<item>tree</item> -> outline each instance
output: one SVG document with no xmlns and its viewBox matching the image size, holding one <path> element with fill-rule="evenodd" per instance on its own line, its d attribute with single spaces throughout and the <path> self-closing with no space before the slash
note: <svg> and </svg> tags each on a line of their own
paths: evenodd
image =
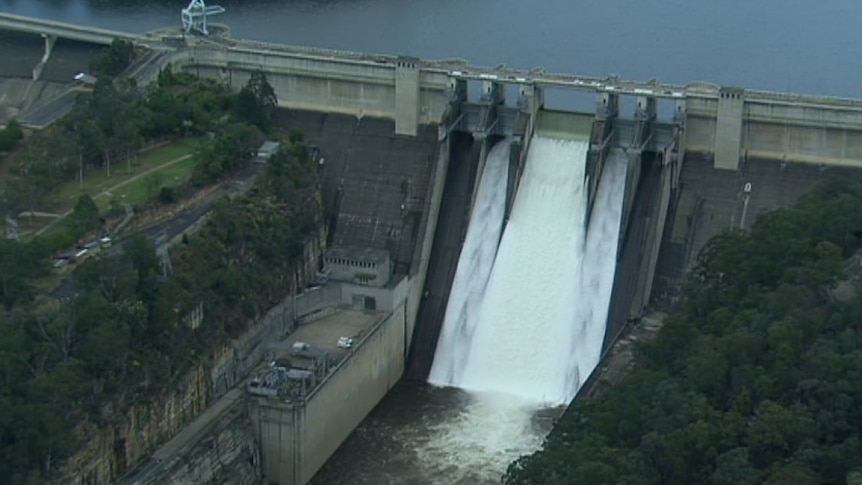
<svg viewBox="0 0 862 485">
<path fill-rule="evenodd" d="M 109 77 L 114 77 L 118 75 L 128 67 L 134 58 L 134 45 L 128 41 L 115 38 L 109 48 L 104 51 L 90 63 L 90 70 L 98 75 Z"/>
<path fill-rule="evenodd" d="M 277 107 L 277 98 L 273 88 L 268 82 L 264 73 L 260 70 L 252 72 L 249 80 L 236 97 L 234 103 L 234 110 L 238 118 L 256 126 L 265 132 L 269 131 L 272 123 L 272 118 Z"/>
<path fill-rule="evenodd" d="M 757 471 L 752 465 L 748 456 L 748 450 L 743 447 L 738 447 L 726 452 L 719 456 L 716 461 L 716 468 L 709 480 L 711 485 L 755 485 L 760 482 Z"/>
<path fill-rule="evenodd" d="M 73 139 L 64 133 L 47 133 L 41 132 L 28 138 L 27 143 L 16 153 L 15 163 L 10 172 L 14 182 L 7 184 L 7 188 L 11 188 L 7 197 L 7 202 L 12 206 L 25 208 L 31 211 L 37 210 L 45 201 L 47 196 L 53 193 L 52 188 L 61 181 L 70 177 L 75 173 L 78 161 L 77 154 L 77 148 Z"/>
<path fill-rule="evenodd" d="M 0 302 L 8 311 L 20 302 L 29 300 L 33 295 L 32 281 L 42 274 L 42 266 L 41 255 L 31 248 L 17 241 L 5 239 L 0 239 L 0 283 Z"/>
<path fill-rule="evenodd" d="M 636 366 L 627 379 L 593 398 L 576 402 L 564 415 L 539 452 L 523 457 L 510 466 L 504 481 L 508 484 L 611 482 L 685 484 L 804 484 L 847 485 L 850 471 L 862 466 L 862 409 L 862 388 L 855 384 L 862 375 L 862 297 L 833 300 L 831 291 L 841 279 L 859 289 L 856 259 L 847 259 L 862 252 L 862 182 L 848 178 L 829 182 L 802 199 L 798 205 L 759 217 L 749 232 L 734 230 L 712 239 L 703 250 L 685 288 L 683 300 L 665 322 L 657 338 L 636 344 Z"/>
<path fill-rule="evenodd" d="M 7 125 L 4 129 L 0 130 L 0 151 L 11 151 L 23 137 L 23 132 L 18 122 L 13 119 Z"/>
<path fill-rule="evenodd" d="M 131 262 L 133 267 L 138 274 L 139 286 L 157 272 L 159 265 L 158 258 L 155 251 L 155 246 L 141 233 L 136 233 L 129 242 L 123 246 L 123 250 L 126 257 Z"/>
<path fill-rule="evenodd" d="M 161 173 L 157 172 L 153 172 L 145 177 L 143 181 L 144 187 L 147 194 L 147 197 L 151 198 L 156 194 L 160 187 L 163 182 L 164 177 Z"/>
<path fill-rule="evenodd" d="M 81 230 L 85 231 L 93 229 L 99 218 L 99 209 L 91 197 L 87 194 L 83 194 L 79 198 L 73 211 L 72 215 L 77 225 Z"/>
<path fill-rule="evenodd" d="M 171 187 L 163 186 L 159 191 L 158 198 L 161 203 L 165 204 L 169 204 L 175 202 L 175 197 L 173 189 Z"/>
</svg>

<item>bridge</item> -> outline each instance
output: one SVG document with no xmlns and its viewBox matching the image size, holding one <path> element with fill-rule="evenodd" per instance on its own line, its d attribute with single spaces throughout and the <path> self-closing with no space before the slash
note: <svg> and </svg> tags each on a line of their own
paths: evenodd
<svg viewBox="0 0 862 485">
<path fill-rule="evenodd" d="M 41 19 L 4 13 L 0 13 L 0 29 L 29 33 L 46 37 L 61 38 L 103 45 L 110 45 L 114 39 L 120 39 L 132 42 L 140 42 L 143 37 L 131 33 L 98 28 Z"/>
<path fill-rule="evenodd" d="M 700 82 L 683 85 L 664 83 L 657 80 L 639 81 L 547 72 L 543 69 L 523 70 L 500 67 L 473 66 L 462 60 L 431 60 L 255 42 L 224 37 L 182 36 L 141 35 L 0 13 L 0 28 L 45 36 L 47 62 L 53 40 L 58 37 L 109 45 L 116 37 L 159 52 L 150 69 L 138 69 L 135 74 L 140 85 L 155 79 L 159 68 L 170 63 L 177 68 L 220 79 L 236 88 L 244 84 L 254 70 L 264 70 L 284 107 L 394 118 L 397 134 L 414 135 L 421 124 L 443 123 L 447 129 L 469 129 L 480 134 L 509 134 L 544 105 L 545 90 L 567 90 L 594 94 L 596 98 L 596 118 L 602 120 L 633 119 L 638 113 L 620 113 L 620 98 L 634 97 L 639 107 L 648 107 L 652 114 L 660 101 L 673 104 L 673 120 L 683 132 L 678 146 L 680 153 L 697 152 L 714 156 L 716 167 L 734 170 L 746 159 L 771 159 L 833 165 L 859 165 L 862 160 L 862 100 L 749 90 Z M 519 98 L 515 108 L 503 104 L 506 85 L 518 86 Z M 484 99 L 468 103 L 466 96 L 468 83 L 480 83 Z M 476 120 L 489 123 L 479 130 Z M 463 117 L 448 118 L 455 112 Z"/>
</svg>

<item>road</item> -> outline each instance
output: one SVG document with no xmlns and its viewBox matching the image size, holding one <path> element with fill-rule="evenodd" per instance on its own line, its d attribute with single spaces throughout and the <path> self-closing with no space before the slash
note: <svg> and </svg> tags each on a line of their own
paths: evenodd
<svg viewBox="0 0 862 485">
<path fill-rule="evenodd" d="M 263 164 L 252 164 L 235 176 L 232 181 L 226 183 L 199 201 L 190 205 L 173 217 L 141 227 L 115 239 L 113 245 L 100 257 L 107 258 L 113 258 L 120 257 L 123 253 L 123 247 L 139 231 L 155 244 L 159 240 L 170 241 L 189 229 L 197 222 L 208 213 L 212 203 L 226 196 L 232 196 L 246 191 L 253 185 L 255 177 L 262 171 Z M 49 294 L 60 300 L 65 300 L 78 295 L 78 290 L 71 272 Z"/>
<path fill-rule="evenodd" d="M 160 165 L 147 170 L 136 175 L 97 194 L 93 198 L 94 200 L 103 196 L 107 196 L 112 192 L 126 185 L 154 172 L 173 165 L 189 158 L 193 155 L 189 154 L 177 158 Z M 74 211 L 70 209 L 60 215 L 60 217 L 51 222 L 35 233 L 36 236 L 40 235 L 55 224 L 62 220 Z"/>
</svg>

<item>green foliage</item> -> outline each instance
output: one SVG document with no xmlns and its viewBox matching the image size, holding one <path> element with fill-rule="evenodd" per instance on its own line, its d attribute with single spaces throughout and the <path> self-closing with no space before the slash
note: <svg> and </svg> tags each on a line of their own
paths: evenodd
<svg viewBox="0 0 862 485">
<path fill-rule="evenodd" d="M 18 304 L 32 299 L 34 291 L 32 285 L 34 279 L 44 274 L 46 263 L 38 247 L 25 245 L 14 240 L 0 239 L 0 291 L 0 303 L 8 311 Z"/>
<path fill-rule="evenodd" d="M 13 120 L 8 123 L 6 127 L 0 130 L 0 151 L 9 151 L 13 149 L 23 137 L 23 132 L 17 121 Z"/>
<path fill-rule="evenodd" d="M 73 211 L 72 216 L 76 225 L 84 231 L 95 228 L 99 219 L 99 210 L 92 198 L 89 195 L 85 194 L 80 196 Z"/>
<path fill-rule="evenodd" d="M 118 170 L 130 172 L 144 143 L 179 136 L 213 136 L 215 141 L 201 148 L 198 159 L 202 162 L 188 188 L 198 188 L 216 181 L 246 165 L 256 149 L 265 139 L 259 127 L 235 117 L 238 94 L 233 94 L 225 84 L 209 79 L 200 79 L 186 72 L 175 72 L 168 66 L 160 72 L 158 80 L 141 90 L 131 80 L 99 78 L 91 94 L 81 94 L 74 110 L 60 122 L 29 137 L 25 143 L 17 143 L 21 129 L 13 121 L 5 131 L 0 132 L 0 144 L 6 134 L 15 139 L 16 149 L 11 155 L 11 171 L 0 180 L 0 212 L 15 214 L 25 210 L 39 210 L 52 212 L 57 203 L 57 186 L 97 170 L 104 170 L 105 179 Z M 255 75 L 245 91 L 255 96 L 255 122 L 271 127 L 269 121 L 275 106 L 274 93 L 262 75 Z M 152 199 L 158 196 L 162 183 L 151 183 L 146 194 Z M 120 43 L 105 52 L 118 57 L 125 51 L 124 44 Z"/>
<path fill-rule="evenodd" d="M 169 204 L 174 202 L 175 200 L 174 192 L 172 188 L 165 186 L 160 189 L 158 197 L 159 201 L 164 204 Z"/>
<path fill-rule="evenodd" d="M 144 105 L 142 133 L 146 138 L 151 138 L 183 134 L 194 134 L 199 135 L 212 131 L 220 130 L 227 121 L 226 117 L 232 102 L 232 95 L 227 87 L 209 79 L 200 79 L 187 73 L 181 72 L 174 73 L 170 65 L 160 72 L 157 82 L 147 87 Z"/>
<path fill-rule="evenodd" d="M 50 198 L 53 193 L 51 189 L 64 179 L 73 176 L 77 160 L 77 148 L 73 138 L 64 133 L 49 134 L 44 132 L 39 132 L 29 137 L 14 155 L 14 161 L 9 174 L 0 179 L 2 199 L 2 208 L 7 213 L 15 214 L 24 210 L 38 210 L 40 205 Z"/>
<path fill-rule="evenodd" d="M 171 385 L 184 371 L 230 337 L 238 334 L 288 294 L 302 246 L 320 219 L 316 173 L 299 134 L 295 132 L 270 169 L 276 177 L 251 189 L 247 194 L 215 204 L 207 224 L 194 236 L 183 235 L 183 243 L 171 249 L 173 275 L 165 278 L 151 242 L 140 236 L 123 245 L 124 258 L 89 258 L 77 267 L 72 276 L 78 296 L 53 308 L 36 303 L 35 279 L 48 274 L 51 253 L 72 246 L 83 231 L 94 227 L 99 213 L 90 197 L 80 197 L 73 213 L 73 225 L 23 245 L 13 241 L 0 240 L 0 303 L 6 311 L 0 314 L 0 477 L 10 485 L 44 483 L 79 445 L 79 433 L 89 425 L 111 425 L 131 402 L 144 400 Z M 135 52 L 118 42 L 93 67 L 103 75 L 90 95 L 82 94 L 72 113 L 54 126 L 31 135 L 10 154 L 10 169 L 0 182 L 1 211 L 12 214 L 56 204 L 56 186 L 94 170 L 104 170 L 106 179 L 122 160 L 130 165 L 142 143 L 171 136 L 213 134 L 213 139 L 198 150 L 198 166 L 190 184 L 195 187 L 214 182 L 246 166 L 265 136 L 256 125 L 236 119 L 236 97 L 221 83 L 166 69 L 145 91 L 122 79 L 109 81 L 104 77 L 122 71 Z M 269 128 L 276 98 L 263 77 L 248 86 L 258 105 L 255 121 Z M 205 323 L 193 331 L 182 319 L 202 302 Z M 166 203 L 177 195 L 153 182 L 151 194 Z M 112 201 L 113 211 L 122 209 Z"/>
<path fill-rule="evenodd" d="M 277 106 L 277 99 L 274 90 L 267 80 L 265 74 L 261 71 L 254 71 L 249 80 L 236 97 L 234 104 L 234 110 L 238 118 L 254 125 L 264 131 L 268 131 L 271 127 L 273 115 Z"/>
<path fill-rule="evenodd" d="M 246 195 L 215 202 L 207 223 L 195 235 L 184 235 L 181 243 L 170 248 L 173 274 L 165 278 L 153 243 L 140 233 L 122 246 L 122 258 L 96 258 L 85 261 L 72 274 L 80 296 L 58 306 L 25 313 L 23 304 L 32 296 L 31 275 L 44 271 L 40 257 L 29 257 L 28 251 L 41 255 L 45 249 L 0 239 L 0 296 L 5 307 L 23 311 L 16 313 L 0 313 L 0 476 L 11 485 L 46 481 L 79 445 L 78 424 L 114 425 L 130 403 L 142 401 L 169 388 L 193 363 L 209 357 L 211 351 L 242 332 L 289 293 L 303 245 L 320 220 L 316 179 L 310 175 L 311 161 L 290 156 L 304 150 L 290 146 L 279 157 L 282 177 L 277 185 L 253 186 Z M 204 314 L 202 326 L 192 330 L 183 318 L 202 303 Z M 82 199 L 80 213 L 86 213 L 89 203 Z"/>
<path fill-rule="evenodd" d="M 90 70 L 97 75 L 112 78 L 117 76 L 125 70 L 131 63 L 134 58 L 135 54 L 134 46 L 131 42 L 115 38 L 110 47 L 105 50 L 90 63 Z"/>
<path fill-rule="evenodd" d="M 204 141 L 195 152 L 197 163 L 196 170 L 193 176 L 193 183 L 200 185 L 210 184 L 239 169 L 248 165 L 256 149 L 262 142 L 264 138 L 262 133 L 254 126 L 242 123 L 238 123 L 229 126 L 220 134 L 213 139 Z"/>
<path fill-rule="evenodd" d="M 143 181 L 145 190 L 148 197 L 152 197 L 156 194 L 160 187 L 163 181 L 163 177 L 160 173 L 156 172 L 150 174 L 145 177 Z"/>
<path fill-rule="evenodd" d="M 656 341 L 638 345 L 636 370 L 622 383 L 593 399 L 577 402 L 561 420 L 541 451 L 513 462 L 503 480 L 508 484 L 582 483 L 609 484 L 845 484 L 851 472 L 862 465 L 862 386 L 862 297 L 843 303 L 832 298 L 829 290 L 844 277 L 845 261 L 862 247 L 862 181 L 845 179 L 829 183 L 805 197 L 796 207 L 761 216 L 748 234 L 733 231 L 715 238 L 705 248 L 685 290 L 685 300 L 668 319 Z"/>
</svg>

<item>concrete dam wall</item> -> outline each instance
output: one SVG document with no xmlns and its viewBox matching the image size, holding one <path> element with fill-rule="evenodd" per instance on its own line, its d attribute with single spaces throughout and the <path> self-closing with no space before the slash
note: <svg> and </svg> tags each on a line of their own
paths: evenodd
<svg viewBox="0 0 862 485">
<path fill-rule="evenodd" d="M 451 153 L 430 256 L 429 268 L 423 286 L 423 294 L 418 308 L 417 323 L 410 350 L 406 376 L 412 380 L 424 381 L 428 374 L 433 358 L 460 252 L 462 240 L 467 229 L 471 197 L 481 150 L 480 143 L 474 141 L 471 135 L 464 133 L 454 133 L 451 140 Z"/>
<path fill-rule="evenodd" d="M 203 76 L 221 79 L 235 89 L 241 88 L 248 80 L 252 72 L 259 70 L 265 71 L 282 107 L 288 108 L 394 119 L 396 123 L 395 133 L 415 136 L 420 125 L 440 122 L 448 106 L 448 78 L 444 75 L 422 71 L 416 60 L 402 59 L 393 64 L 354 59 L 347 63 L 324 56 L 292 55 L 288 53 L 275 53 L 253 48 L 237 48 L 226 50 L 195 46 L 178 52 L 170 57 L 170 61 L 183 69 Z"/>
<path fill-rule="evenodd" d="M 377 298 L 394 306 L 373 314 L 376 324 L 302 404 L 256 397 L 242 418 L 232 413 L 203 440 L 217 444 L 214 450 L 199 446 L 193 467 L 206 467 L 217 461 L 260 466 L 268 481 L 287 484 L 305 483 L 406 370 L 409 377 L 423 381 L 430 366 L 466 226 L 477 171 L 500 126 L 489 116 L 475 130 L 454 119 L 468 82 L 481 82 L 493 92 L 503 92 L 507 83 L 523 87 L 517 110 L 527 126 L 510 167 L 509 200 L 512 205 L 532 133 L 585 137 L 590 142 L 587 173 L 594 192 L 606 161 L 617 157 L 627 164 L 624 213 L 605 347 L 653 301 L 671 302 L 681 279 L 708 238 L 730 227 L 748 227 L 761 210 L 784 207 L 830 174 L 847 175 L 862 163 L 862 102 L 787 95 L 699 85 L 666 88 L 616 80 L 592 80 L 593 86 L 568 75 L 539 75 L 480 68 L 458 64 L 229 41 L 187 45 L 155 57 L 135 73 L 140 84 L 153 79 L 166 64 L 241 88 L 254 70 L 264 70 L 286 112 L 280 114 L 286 127 L 300 126 L 324 168 L 323 204 L 333 212 L 328 245 L 359 246 L 388 251 L 399 279 L 398 298 Z M 542 111 L 542 89 L 554 86 L 595 93 L 597 100 L 596 114 Z M 659 97 L 675 103 L 674 120 L 660 122 L 654 116 Z M 638 99 L 638 110 L 633 117 L 618 112 L 621 95 Z M 171 476 L 215 480 L 194 470 L 175 468 Z M 249 452 L 250 435 L 234 431 L 248 425 L 260 450 Z M 393 289 L 354 290 L 358 296 L 368 298 Z"/>
</svg>

